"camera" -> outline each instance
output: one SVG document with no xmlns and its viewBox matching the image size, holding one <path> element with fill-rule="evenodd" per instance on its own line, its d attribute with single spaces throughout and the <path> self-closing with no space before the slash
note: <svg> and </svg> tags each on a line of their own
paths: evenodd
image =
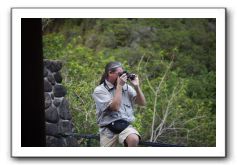
<svg viewBox="0 0 237 165">
<path fill-rule="evenodd" d="M 134 73 L 128 73 L 127 71 L 123 71 L 123 72 L 119 74 L 119 77 L 123 75 L 125 73 L 127 75 L 127 79 L 132 80 L 134 80 L 136 76 Z"/>
</svg>

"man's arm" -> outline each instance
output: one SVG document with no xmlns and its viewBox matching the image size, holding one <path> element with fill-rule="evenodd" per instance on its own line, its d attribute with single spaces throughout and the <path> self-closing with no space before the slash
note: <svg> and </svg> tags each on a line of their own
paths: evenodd
<svg viewBox="0 0 237 165">
<path fill-rule="evenodd" d="M 137 93 L 137 95 L 135 99 L 135 103 L 139 105 L 144 106 L 146 105 L 146 101 L 143 93 L 140 87 L 141 86 L 134 86 L 135 89 Z"/>
<path fill-rule="evenodd" d="M 109 107 L 110 110 L 115 111 L 119 111 L 121 105 L 122 95 L 122 88 L 123 86 L 126 82 L 127 77 L 125 73 L 124 75 L 121 75 L 123 76 L 117 78 L 117 84 L 115 92 L 115 94 Z"/>
<path fill-rule="evenodd" d="M 115 92 L 115 94 L 109 107 L 110 110 L 113 111 L 119 111 L 121 103 L 122 93 L 122 86 L 121 85 L 117 85 Z"/>
</svg>

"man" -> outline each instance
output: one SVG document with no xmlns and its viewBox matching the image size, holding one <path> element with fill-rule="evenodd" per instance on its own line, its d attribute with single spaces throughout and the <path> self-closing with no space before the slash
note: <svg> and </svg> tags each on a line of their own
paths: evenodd
<svg viewBox="0 0 237 165">
<path fill-rule="evenodd" d="M 140 136 L 138 132 L 131 124 L 135 119 L 133 112 L 133 107 L 134 103 L 143 106 L 145 105 L 145 98 L 140 88 L 139 84 L 139 80 L 137 75 L 133 75 L 133 78 L 130 74 L 125 73 L 120 62 L 109 62 L 105 67 L 105 71 L 100 81 L 100 85 L 96 87 L 92 95 L 95 101 L 96 105 L 96 110 L 97 122 L 100 128 L 99 130 L 100 134 L 100 145 L 106 147 L 112 146 L 116 146 L 117 142 L 129 147 L 133 147 L 137 146 L 139 142 Z M 129 80 L 133 87 L 127 84 Z"/>
</svg>

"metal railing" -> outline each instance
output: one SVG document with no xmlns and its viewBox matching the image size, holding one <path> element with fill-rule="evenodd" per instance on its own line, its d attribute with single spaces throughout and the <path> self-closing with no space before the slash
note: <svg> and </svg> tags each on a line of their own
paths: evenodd
<svg viewBox="0 0 237 165">
<path fill-rule="evenodd" d="M 100 140 L 100 136 L 97 134 L 82 134 L 74 133 L 72 134 L 62 134 L 64 135 L 60 134 L 59 136 L 65 137 L 72 136 L 78 139 L 82 139 L 82 138 L 87 140 L 87 147 L 90 147 L 92 143 L 92 140 L 98 140 L 98 141 Z M 186 146 L 171 144 L 161 143 L 153 142 L 143 141 L 139 141 L 139 146 L 154 147 L 184 147 Z"/>
</svg>

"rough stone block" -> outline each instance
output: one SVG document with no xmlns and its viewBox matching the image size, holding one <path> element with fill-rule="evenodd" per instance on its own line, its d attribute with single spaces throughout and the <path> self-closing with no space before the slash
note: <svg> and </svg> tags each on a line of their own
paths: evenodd
<svg viewBox="0 0 237 165">
<path fill-rule="evenodd" d="M 49 108 L 45 110 L 45 118 L 47 122 L 53 123 L 57 123 L 59 121 L 59 117 L 56 107 L 52 106 L 49 107 Z"/>
<path fill-rule="evenodd" d="M 62 77 L 60 73 L 61 72 L 57 72 L 53 74 L 54 78 L 57 83 L 61 83 L 62 81 Z"/>
<path fill-rule="evenodd" d="M 44 77 L 47 77 L 48 73 L 48 71 L 46 67 L 44 67 L 43 74 Z"/>
<path fill-rule="evenodd" d="M 59 114 L 60 118 L 64 119 L 65 120 L 71 120 L 72 118 L 71 114 L 69 110 L 69 105 L 68 101 L 64 98 L 63 99 L 59 107 L 58 106 L 59 110 Z"/>
<path fill-rule="evenodd" d="M 52 86 L 48 81 L 47 79 L 44 79 L 44 92 L 51 92 L 52 90 Z"/>
<path fill-rule="evenodd" d="M 47 78 L 49 82 L 53 85 L 55 85 L 55 80 L 53 75 L 52 74 L 48 74 Z"/>
<path fill-rule="evenodd" d="M 61 85 L 55 85 L 53 91 L 55 97 L 64 97 L 66 94 L 67 93 L 65 87 Z"/>
<path fill-rule="evenodd" d="M 66 139 L 67 145 L 69 147 L 79 147 L 80 146 L 79 143 L 78 143 L 76 138 L 72 136 L 68 136 Z"/>
<path fill-rule="evenodd" d="M 72 125 L 70 121 L 66 120 L 60 120 L 58 124 L 58 132 L 61 134 L 71 134 L 72 132 Z"/>
<path fill-rule="evenodd" d="M 57 71 L 61 70 L 62 66 L 62 62 L 60 61 L 53 61 L 45 60 L 44 62 L 46 67 L 52 72 L 59 72 Z"/>
<path fill-rule="evenodd" d="M 46 135 L 57 136 L 58 134 L 58 129 L 56 128 L 58 128 L 57 124 L 49 123 L 46 122 Z"/>
<path fill-rule="evenodd" d="M 51 136 L 46 136 L 46 146 L 49 147 L 66 147 L 67 146 L 67 142 L 66 139 L 61 137 L 62 138 L 58 138 Z"/>
<path fill-rule="evenodd" d="M 57 107 L 60 105 L 63 99 L 64 98 L 55 98 L 53 102 L 53 104 Z"/>
<path fill-rule="evenodd" d="M 46 109 L 52 104 L 52 100 L 51 99 L 50 94 L 45 92 L 44 94 L 45 102 L 45 109 Z"/>
</svg>

